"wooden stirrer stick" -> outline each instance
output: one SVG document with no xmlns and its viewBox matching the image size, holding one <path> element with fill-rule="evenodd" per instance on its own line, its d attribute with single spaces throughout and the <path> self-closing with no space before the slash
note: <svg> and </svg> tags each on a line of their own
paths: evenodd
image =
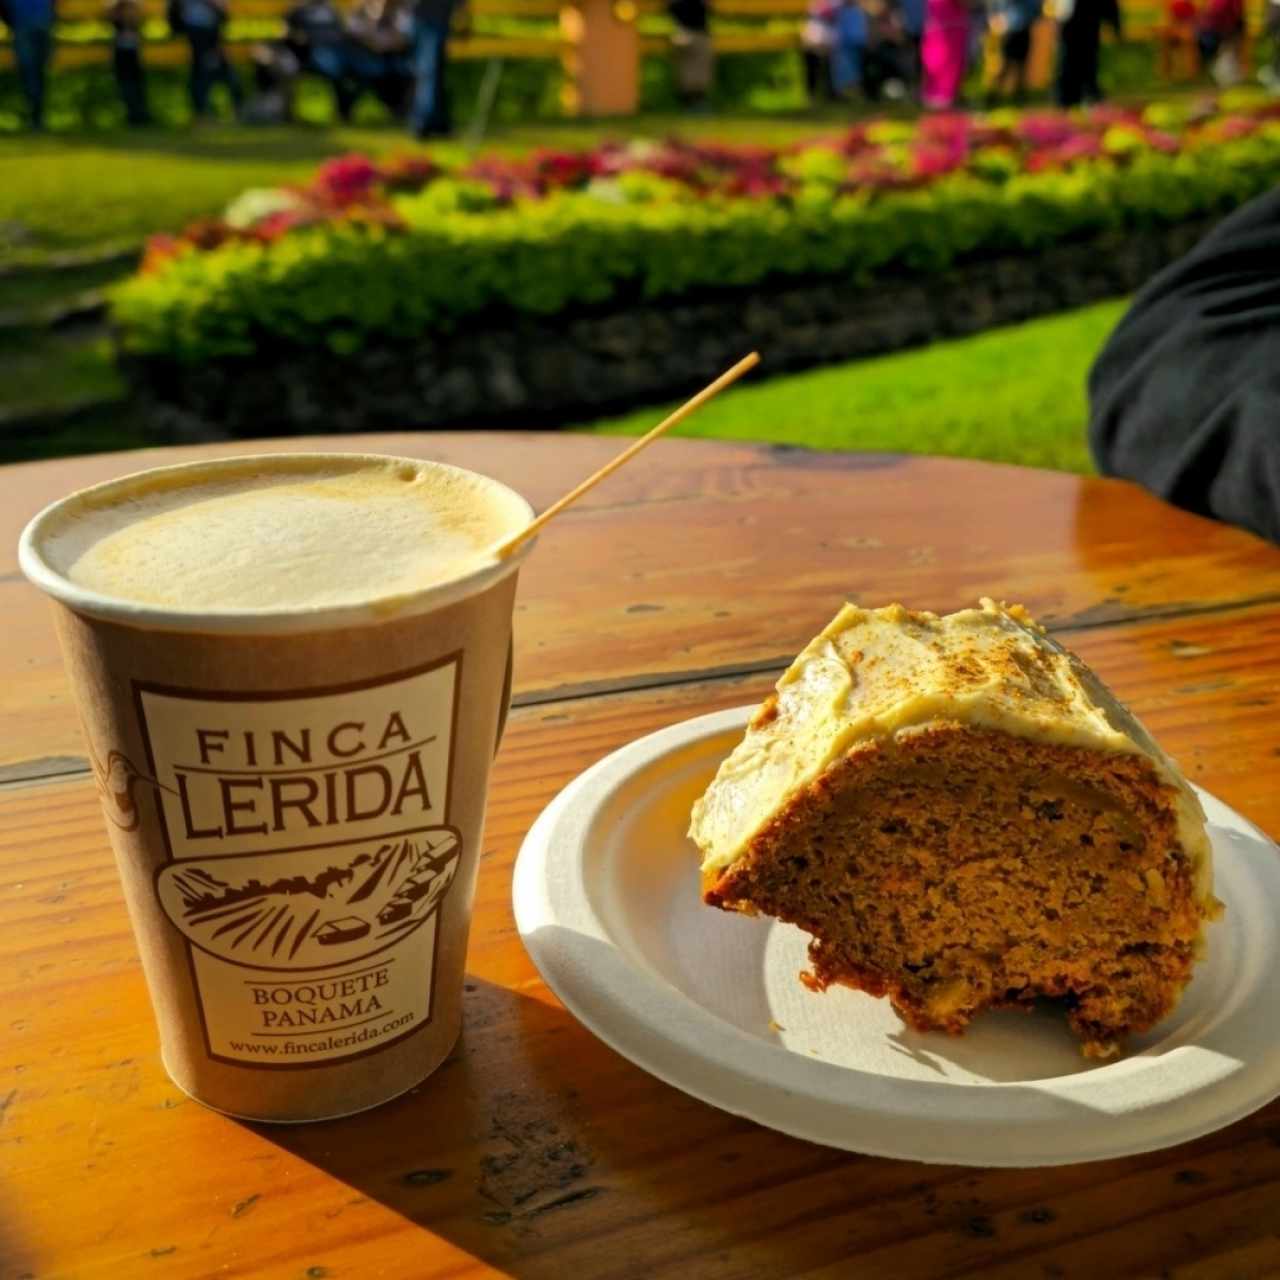
<svg viewBox="0 0 1280 1280">
<path fill-rule="evenodd" d="M 647 446 L 757 365 L 760 360 L 759 353 L 752 352 L 691 398 L 646 434 L 546 509 L 522 530 L 500 545 L 495 552 L 496 558 L 503 559 L 540 530 L 553 518 L 604 479 L 617 470 Z"/>
</svg>

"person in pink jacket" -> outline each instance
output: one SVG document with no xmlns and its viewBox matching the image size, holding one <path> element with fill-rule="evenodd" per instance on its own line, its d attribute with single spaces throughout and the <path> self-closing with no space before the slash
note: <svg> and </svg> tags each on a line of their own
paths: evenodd
<svg viewBox="0 0 1280 1280">
<path fill-rule="evenodd" d="M 929 109 L 950 109 L 956 105 L 966 68 L 970 29 L 970 7 L 964 0 L 927 0 L 921 54 L 923 73 L 923 105 Z"/>
</svg>

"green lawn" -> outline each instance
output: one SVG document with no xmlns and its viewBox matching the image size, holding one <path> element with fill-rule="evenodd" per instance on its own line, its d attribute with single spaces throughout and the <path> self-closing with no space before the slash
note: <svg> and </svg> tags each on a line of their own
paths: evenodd
<svg viewBox="0 0 1280 1280">
<path fill-rule="evenodd" d="M 61 332 L 7 334 L 0 338 L 0 368 L 4 381 L 0 396 L 0 413 L 11 416 L 40 410 L 63 409 L 88 402 L 119 398 L 123 393 L 123 382 L 116 371 L 108 338 L 96 332 L 69 331 Z"/>
<path fill-rule="evenodd" d="M 1083 434 L 1087 416 L 1085 381 L 1090 363 L 1126 305 L 1118 301 L 922 349 L 749 384 L 751 380 L 721 395 L 674 432 L 688 436 L 766 441 L 834 450 L 876 450 L 961 456 L 1080 472 L 1093 470 Z M 622 435 L 641 434 L 675 406 L 659 406 L 590 425 L 589 430 Z"/>
<path fill-rule="evenodd" d="M 1092 470 L 1084 439 L 1086 415 L 1085 380 L 1090 363 L 1125 305 L 1112 301 L 1055 317 L 913 351 L 740 385 L 705 407 L 676 433 L 697 437 L 768 441 L 835 450 L 880 450 L 964 456 L 1081 472 Z M 136 448 L 148 443 L 122 403 L 35 438 L 0 441 L 0 462 L 102 450 Z M 78 400 L 92 390 L 109 396 L 118 385 L 105 343 L 78 344 L 67 338 L 56 371 L 47 368 L 37 376 L 51 404 Z M 659 421 L 672 406 L 657 406 L 616 418 L 572 428 L 621 435 L 640 434 Z"/>
</svg>

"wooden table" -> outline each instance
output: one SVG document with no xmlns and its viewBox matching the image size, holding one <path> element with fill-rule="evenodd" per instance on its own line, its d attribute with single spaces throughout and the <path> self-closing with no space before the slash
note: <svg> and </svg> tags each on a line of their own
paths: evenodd
<svg viewBox="0 0 1280 1280">
<path fill-rule="evenodd" d="M 1246 534 L 1178 512 L 1121 483 L 948 460 L 819 454 L 765 447 L 662 441 L 551 527 L 520 580 L 515 705 L 496 769 L 470 955 L 466 1033 L 451 1061 L 423 1089 L 362 1117 L 293 1129 L 236 1123 L 185 1099 L 162 1072 L 146 995 L 45 604 L 17 573 L 14 542 L 29 514 L 71 488 L 164 461 L 254 449 L 318 447 L 304 441 L 102 456 L 10 467 L 0 472 L 0 1277 L 463 1277 L 499 1273 L 520 1277 L 1063 1276 L 1280 1274 L 1280 1103 L 1190 1146 L 1115 1162 L 1030 1172 L 939 1168 L 850 1155 L 790 1139 L 710 1108 L 650 1078 L 581 1029 L 538 979 L 515 933 L 509 899 L 512 859 L 535 814 L 580 770 L 629 739 L 691 715 L 760 699 L 794 651 L 848 598 L 952 610 L 985 593 L 1025 603 L 1101 672 L 1197 780 L 1275 835 L 1280 823 L 1280 551 Z M 318 448 L 364 448 L 457 461 L 509 481 L 541 506 L 618 449 L 615 440 L 523 434 L 449 434 L 326 439 Z"/>
</svg>

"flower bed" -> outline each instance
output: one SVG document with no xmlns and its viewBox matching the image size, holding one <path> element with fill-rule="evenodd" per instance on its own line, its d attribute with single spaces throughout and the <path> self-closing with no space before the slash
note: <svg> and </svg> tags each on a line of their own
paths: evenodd
<svg viewBox="0 0 1280 1280">
<path fill-rule="evenodd" d="M 321 345 L 340 355 L 513 314 L 538 316 L 820 278 L 864 284 L 875 276 L 934 273 L 966 258 L 1026 252 L 1102 232 L 1172 226 L 1234 207 L 1280 177 L 1280 106 L 1264 100 L 1237 107 L 1152 105 L 1143 111 L 1101 107 L 1083 115 L 1038 113 L 929 117 L 917 125 L 884 121 L 861 126 L 833 140 L 783 150 L 666 144 L 609 144 L 588 152 L 542 153 L 519 159 L 488 157 L 451 172 L 420 156 L 376 163 L 358 155 L 328 162 L 306 187 L 245 193 L 221 218 L 151 242 L 140 274 L 115 295 L 114 316 L 124 351 L 191 363 L 276 348 Z"/>
</svg>

